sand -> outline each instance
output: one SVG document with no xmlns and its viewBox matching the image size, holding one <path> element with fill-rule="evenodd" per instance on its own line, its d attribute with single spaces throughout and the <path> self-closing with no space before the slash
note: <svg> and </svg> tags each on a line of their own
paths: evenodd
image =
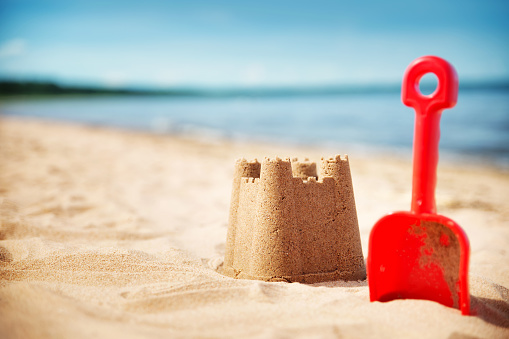
<svg viewBox="0 0 509 339">
<path fill-rule="evenodd" d="M 298 338 L 505 338 L 509 337 L 509 173 L 481 164 L 439 164 L 437 199 L 438 212 L 454 220 L 465 229 L 471 244 L 470 284 L 473 316 L 461 316 L 460 311 L 431 301 L 409 300 L 370 303 L 367 281 L 338 281 L 310 284 L 233 279 L 217 272 L 224 258 L 234 161 L 239 158 L 298 157 L 318 161 L 323 154 L 344 154 L 343 150 L 292 148 L 284 146 L 180 138 L 40 121 L 1 118 L 0 127 L 0 338 Z M 349 154 L 362 247 L 365 257 L 370 229 L 379 218 L 390 211 L 409 209 L 411 197 L 411 161 L 378 154 L 373 156 Z"/>
</svg>

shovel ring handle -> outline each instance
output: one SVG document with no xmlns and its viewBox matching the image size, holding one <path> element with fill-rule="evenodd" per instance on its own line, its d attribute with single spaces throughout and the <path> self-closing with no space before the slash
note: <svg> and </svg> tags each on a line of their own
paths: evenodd
<svg viewBox="0 0 509 339">
<path fill-rule="evenodd" d="M 417 59 L 410 64 L 406 70 L 404 76 L 402 90 L 402 100 L 405 105 L 414 108 L 418 114 L 426 114 L 436 112 L 440 112 L 445 109 L 454 107 L 457 101 L 458 91 L 458 79 L 457 74 L 453 66 L 443 59 L 435 56 L 425 56 Z M 438 79 L 437 89 L 429 95 L 423 95 L 419 89 L 419 82 L 423 76 L 428 73 L 434 73 Z"/>
</svg>

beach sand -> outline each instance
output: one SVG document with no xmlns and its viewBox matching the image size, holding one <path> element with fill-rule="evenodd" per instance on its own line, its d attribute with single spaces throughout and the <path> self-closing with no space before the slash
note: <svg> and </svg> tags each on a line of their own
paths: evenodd
<svg viewBox="0 0 509 339">
<path fill-rule="evenodd" d="M 437 208 L 464 228 L 471 242 L 470 284 L 473 316 L 461 316 L 460 311 L 430 301 L 410 300 L 370 303 L 367 281 L 339 281 L 311 284 L 238 280 L 221 275 L 216 271 L 223 261 L 234 166 L 236 158 L 306 157 L 316 162 L 322 157 L 345 153 L 340 150 L 303 148 L 213 140 L 201 140 L 43 121 L 2 118 L 0 124 L 0 338 L 344 338 L 509 338 L 509 173 L 481 164 L 439 164 Z M 383 155 L 349 154 L 363 253 L 366 258 L 370 228 L 387 212 L 409 209 L 411 193 L 411 161 Z"/>
</svg>

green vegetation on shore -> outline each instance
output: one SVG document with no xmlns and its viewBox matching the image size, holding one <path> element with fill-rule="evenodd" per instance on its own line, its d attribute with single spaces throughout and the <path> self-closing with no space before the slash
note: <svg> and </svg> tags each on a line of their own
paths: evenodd
<svg viewBox="0 0 509 339">
<path fill-rule="evenodd" d="M 174 95 L 178 96 L 195 95 L 194 92 L 187 90 L 148 90 L 121 88 L 110 88 L 94 86 L 72 86 L 60 85 L 53 82 L 39 81 L 22 81 L 0 80 L 0 96 L 44 96 L 67 95 Z"/>
</svg>

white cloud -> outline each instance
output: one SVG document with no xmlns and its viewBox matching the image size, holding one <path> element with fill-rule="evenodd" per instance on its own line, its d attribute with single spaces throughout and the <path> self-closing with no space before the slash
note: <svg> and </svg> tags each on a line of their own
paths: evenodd
<svg viewBox="0 0 509 339">
<path fill-rule="evenodd" d="M 14 38 L 16 39 L 12 39 L 5 42 L 0 45 L 0 58 L 10 57 L 15 56 L 21 55 L 25 53 L 27 47 L 27 43 L 24 39 Z"/>
</svg>

